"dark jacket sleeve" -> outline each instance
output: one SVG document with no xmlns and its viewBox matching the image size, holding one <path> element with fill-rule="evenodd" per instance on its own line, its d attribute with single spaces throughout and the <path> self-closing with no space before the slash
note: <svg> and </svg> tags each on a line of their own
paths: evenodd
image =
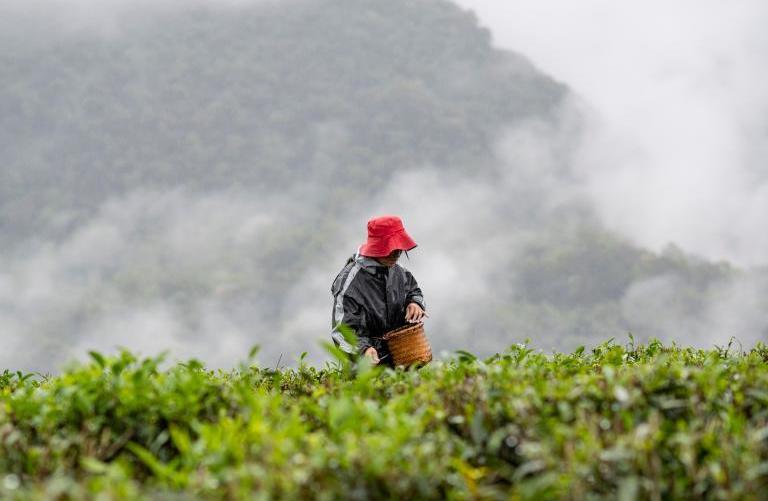
<svg viewBox="0 0 768 501">
<path fill-rule="evenodd" d="M 426 304 L 425 304 L 422 292 L 412 274 L 407 270 L 405 270 L 406 279 L 405 283 L 406 291 L 406 306 L 410 303 L 417 303 L 422 309 L 426 311 Z"/>
<path fill-rule="evenodd" d="M 366 320 L 365 310 L 360 306 L 358 302 L 348 295 L 344 295 L 343 300 L 343 310 L 342 323 L 354 330 L 358 340 L 357 349 L 361 355 L 368 348 L 373 346 L 369 335 Z"/>
</svg>

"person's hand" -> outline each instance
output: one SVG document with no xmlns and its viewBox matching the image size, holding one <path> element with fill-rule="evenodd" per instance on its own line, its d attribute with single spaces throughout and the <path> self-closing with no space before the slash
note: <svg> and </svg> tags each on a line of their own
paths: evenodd
<svg viewBox="0 0 768 501">
<path fill-rule="evenodd" d="M 364 355 L 369 358 L 370 358 L 371 362 L 373 365 L 377 365 L 379 362 L 378 354 L 376 349 L 372 347 L 370 347 L 365 350 Z"/>
<path fill-rule="evenodd" d="M 416 303 L 411 303 L 407 305 L 405 316 L 405 320 L 410 323 L 416 323 L 423 322 L 424 318 L 430 316 Z"/>
</svg>

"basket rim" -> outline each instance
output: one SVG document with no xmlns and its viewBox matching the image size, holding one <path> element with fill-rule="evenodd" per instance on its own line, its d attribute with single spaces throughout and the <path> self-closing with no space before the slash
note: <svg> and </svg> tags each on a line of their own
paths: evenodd
<svg viewBox="0 0 768 501">
<path fill-rule="evenodd" d="M 407 333 L 412 330 L 414 331 L 423 330 L 423 322 L 418 322 L 420 323 L 408 324 L 400 327 L 387 332 L 381 337 L 385 340 L 389 340 L 393 338 Z"/>
</svg>

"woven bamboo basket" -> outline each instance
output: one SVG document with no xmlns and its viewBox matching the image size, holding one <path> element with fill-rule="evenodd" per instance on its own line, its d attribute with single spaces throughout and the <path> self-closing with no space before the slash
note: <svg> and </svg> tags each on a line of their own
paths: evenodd
<svg viewBox="0 0 768 501">
<path fill-rule="evenodd" d="M 418 324 L 407 325 L 388 332 L 384 334 L 383 338 L 387 343 L 390 352 L 395 366 L 400 365 L 408 366 L 415 365 L 425 365 L 432 360 L 432 352 L 431 347 L 425 335 L 423 323 L 416 323 Z"/>
</svg>

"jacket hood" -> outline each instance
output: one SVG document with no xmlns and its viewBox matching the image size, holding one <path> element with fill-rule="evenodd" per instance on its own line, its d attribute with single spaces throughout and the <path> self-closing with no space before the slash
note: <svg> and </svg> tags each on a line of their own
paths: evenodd
<svg viewBox="0 0 768 501">
<path fill-rule="evenodd" d="M 373 258 L 366 256 L 360 255 L 360 248 L 358 248 L 353 257 L 354 262 L 358 264 L 361 268 L 370 273 L 375 274 L 377 268 L 386 267 Z"/>
</svg>

